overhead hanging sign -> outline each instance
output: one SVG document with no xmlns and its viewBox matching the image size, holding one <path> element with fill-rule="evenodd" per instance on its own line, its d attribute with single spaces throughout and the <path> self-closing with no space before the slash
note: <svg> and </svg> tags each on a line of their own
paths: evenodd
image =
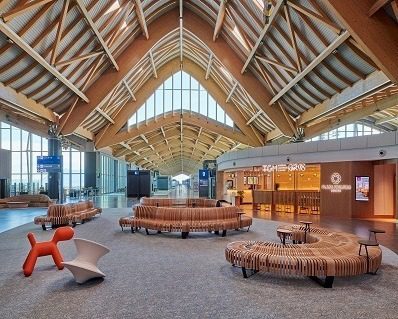
<svg viewBox="0 0 398 319">
<path fill-rule="evenodd" d="M 337 172 L 335 172 L 331 175 L 330 179 L 332 184 L 329 184 L 321 185 L 321 189 L 324 190 L 328 190 L 333 193 L 341 193 L 342 191 L 351 190 L 351 185 L 340 184 L 342 180 L 342 176 Z"/>
<path fill-rule="evenodd" d="M 304 163 L 291 163 L 287 164 L 283 164 L 267 165 L 263 165 L 263 171 L 266 172 L 288 172 L 301 171 L 305 171 L 306 169 L 306 164 Z"/>
</svg>

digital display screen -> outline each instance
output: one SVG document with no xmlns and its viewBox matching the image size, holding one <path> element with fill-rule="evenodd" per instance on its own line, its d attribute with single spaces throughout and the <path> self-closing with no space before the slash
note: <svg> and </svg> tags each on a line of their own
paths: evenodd
<svg viewBox="0 0 398 319">
<path fill-rule="evenodd" d="M 61 168 L 62 156 L 37 156 L 37 172 L 41 173 L 46 172 L 55 173 L 59 173 L 61 172 Z"/>
<path fill-rule="evenodd" d="M 356 182 L 355 186 L 356 184 L 355 200 L 358 201 L 369 201 L 370 180 L 369 176 L 355 176 Z"/>
<path fill-rule="evenodd" d="M 199 170 L 199 186 L 206 187 L 209 185 L 209 171 L 207 170 L 201 170 L 203 169 Z"/>
</svg>

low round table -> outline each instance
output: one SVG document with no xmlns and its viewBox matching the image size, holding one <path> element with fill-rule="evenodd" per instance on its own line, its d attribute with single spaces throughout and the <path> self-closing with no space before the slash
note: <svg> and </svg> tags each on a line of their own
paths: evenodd
<svg viewBox="0 0 398 319">
<path fill-rule="evenodd" d="M 370 228 L 369 231 L 369 240 L 371 240 L 371 236 L 373 232 L 374 236 L 374 240 L 377 244 L 378 241 L 377 240 L 376 234 L 379 233 L 379 234 L 387 232 L 384 230 L 374 228 Z"/>
<path fill-rule="evenodd" d="M 369 240 L 359 240 L 358 243 L 360 244 L 359 253 L 360 257 L 361 255 L 361 250 L 363 245 L 365 248 L 367 260 L 367 273 L 369 273 L 369 256 L 367 247 L 375 247 L 380 245 L 377 242 Z"/>
<path fill-rule="evenodd" d="M 285 244 L 286 236 L 291 235 L 292 233 L 292 231 L 287 229 L 280 229 L 276 231 L 278 232 L 277 233 L 281 235 L 282 236 L 281 241 L 284 246 Z"/>
<path fill-rule="evenodd" d="M 10 208 L 27 208 L 29 204 L 29 202 L 15 201 L 13 202 L 7 202 L 7 206 Z"/>
</svg>

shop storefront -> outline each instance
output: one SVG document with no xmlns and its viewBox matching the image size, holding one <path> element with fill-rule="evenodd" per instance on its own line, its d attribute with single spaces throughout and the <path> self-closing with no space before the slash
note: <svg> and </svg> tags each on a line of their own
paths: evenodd
<svg viewBox="0 0 398 319">
<path fill-rule="evenodd" d="M 385 143 L 389 136 L 385 135 L 377 138 L 373 137 L 347 139 L 344 143 L 339 141 L 303 143 L 299 145 L 268 146 L 247 151 L 241 156 L 239 152 L 235 152 L 221 156 L 218 161 L 218 179 L 217 198 L 225 200 L 234 204 L 251 205 L 256 209 L 289 214 L 308 214 L 346 218 L 397 218 L 397 191 L 398 149 L 394 135 L 391 139 L 391 145 L 378 146 L 377 143 Z M 363 145 L 372 145 L 372 147 L 358 148 L 359 142 Z M 291 147 L 293 153 L 288 153 Z M 248 162 L 254 166 L 247 166 Z"/>
<path fill-rule="evenodd" d="M 224 181 L 226 195 L 224 199 L 231 202 L 242 204 L 252 204 L 255 208 L 278 212 L 295 213 L 319 214 L 320 210 L 320 164 L 293 163 L 291 164 L 265 165 L 254 167 L 248 169 L 226 172 L 223 177 Z"/>
</svg>

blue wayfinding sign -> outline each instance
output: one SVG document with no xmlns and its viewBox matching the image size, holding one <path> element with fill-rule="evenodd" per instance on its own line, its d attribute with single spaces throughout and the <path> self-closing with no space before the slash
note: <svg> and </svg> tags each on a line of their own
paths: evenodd
<svg viewBox="0 0 398 319">
<path fill-rule="evenodd" d="M 59 173 L 61 172 L 61 168 L 62 156 L 37 156 L 37 172 L 44 173 L 48 172 L 51 173 Z"/>
</svg>

